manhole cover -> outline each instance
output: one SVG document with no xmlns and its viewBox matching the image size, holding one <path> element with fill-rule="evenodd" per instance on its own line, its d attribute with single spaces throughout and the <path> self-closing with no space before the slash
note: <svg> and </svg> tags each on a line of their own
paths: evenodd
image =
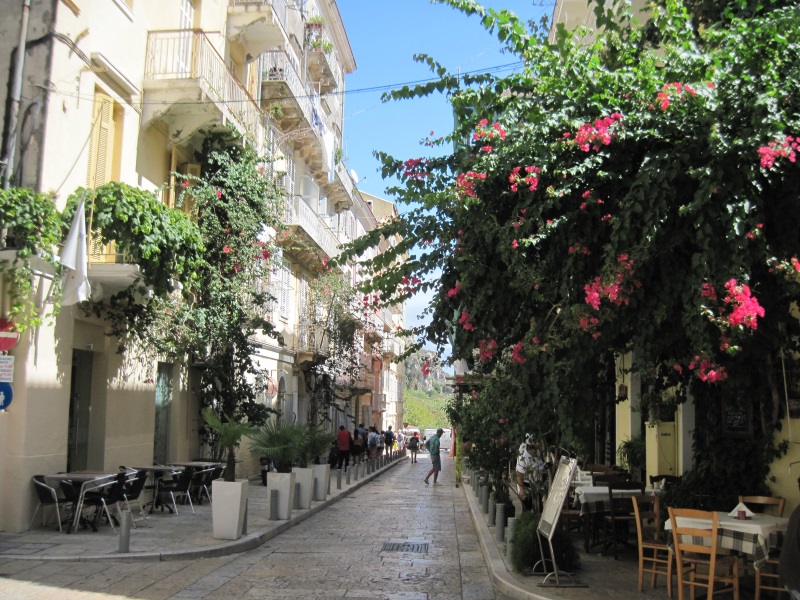
<svg viewBox="0 0 800 600">
<path fill-rule="evenodd" d="M 406 542 L 400 543 L 392 542 L 388 542 L 383 545 L 382 551 L 391 552 L 416 553 L 420 553 L 424 554 L 428 552 L 429 543 L 418 543 Z"/>
</svg>

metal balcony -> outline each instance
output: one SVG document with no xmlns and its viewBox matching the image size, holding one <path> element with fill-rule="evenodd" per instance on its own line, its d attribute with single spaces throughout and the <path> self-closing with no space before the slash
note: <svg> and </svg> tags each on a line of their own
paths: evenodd
<svg viewBox="0 0 800 600">
<path fill-rule="evenodd" d="M 341 87 L 341 70 L 335 60 L 333 50 L 333 44 L 324 28 L 318 28 L 310 24 L 306 28 L 305 45 L 309 77 L 315 84 L 319 84 L 319 88 L 322 93 L 326 93 Z"/>
<path fill-rule="evenodd" d="M 312 243 L 316 250 L 317 258 L 333 258 L 339 255 L 339 245 L 335 235 L 331 231 L 326 223 L 308 204 L 301 196 L 296 196 L 286 199 L 285 223 L 289 230 L 299 235 L 303 240 Z"/>
<path fill-rule="evenodd" d="M 319 95 L 308 85 L 303 83 L 298 67 L 292 55 L 284 51 L 265 52 L 261 58 L 262 107 L 271 114 L 281 130 L 281 138 L 292 145 L 295 151 L 312 170 L 328 172 L 329 164 L 332 160 L 334 139 L 334 135 L 325 135 L 333 131 L 321 105 Z"/>
<path fill-rule="evenodd" d="M 142 113 L 142 123 L 146 126 L 158 121 L 166 126 L 170 142 L 177 145 L 187 141 L 201 128 L 217 124 L 222 125 L 231 124 L 246 137 L 251 137 L 257 146 L 263 142 L 264 136 L 261 110 L 242 84 L 230 69 L 204 32 L 196 30 L 149 31 L 143 86 L 144 93 Z"/>
<path fill-rule="evenodd" d="M 287 39 L 287 19 L 289 7 L 286 0 L 229 0 L 228 8 L 227 33 L 227 38 L 241 44 L 246 54 L 256 57 L 265 52 L 284 44 Z"/>
</svg>

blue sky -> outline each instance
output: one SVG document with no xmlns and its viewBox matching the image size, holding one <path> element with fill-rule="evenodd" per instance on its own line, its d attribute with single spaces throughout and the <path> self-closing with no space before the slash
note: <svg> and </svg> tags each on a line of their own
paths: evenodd
<svg viewBox="0 0 800 600">
<path fill-rule="evenodd" d="M 477 16 L 469 17 L 443 4 L 432 4 L 427 0 L 339 0 L 338 5 L 357 65 L 356 71 L 346 77 L 346 92 L 344 100 L 344 142 L 347 165 L 359 178 L 358 188 L 365 192 L 391 199 L 384 191 L 391 183 L 381 179 L 378 160 L 371 155 L 374 150 L 384 151 L 400 159 L 429 155 L 432 150 L 419 144 L 432 130 L 436 137 L 450 133 L 453 123 L 452 114 L 444 96 L 439 94 L 423 99 L 381 102 L 381 94 L 386 90 L 360 91 L 376 87 L 389 88 L 433 77 L 426 65 L 414 62 L 414 54 L 427 54 L 454 73 L 482 71 L 516 62 L 513 56 L 501 53 L 499 41 L 482 27 Z M 541 6 L 542 0 L 509 0 L 505 2 L 486 1 L 481 4 L 496 9 L 507 8 L 526 20 L 539 20 L 542 15 L 552 16 L 552 4 Z M 406 319 L 409 326 L 420 324 L 417 316 L 429 301 L 425 296 L 419 295 L 407 304 Z"/>
</svg>

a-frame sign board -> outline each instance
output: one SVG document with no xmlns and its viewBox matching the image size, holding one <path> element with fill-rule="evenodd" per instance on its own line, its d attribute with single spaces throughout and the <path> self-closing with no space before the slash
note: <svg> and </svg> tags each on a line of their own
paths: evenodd
<svg viewBox="0 0 800 600">
<path fill-rule="evenodd" d="M 568 587 L 587 587 L 573 581 L 572 574 L 559 570 L 556 561 L 552 543 L 552 539 L 555 533 L 562 508 L 567 497 L 571 483 L 577 468 L 577 459 L 562 458 L 560 462 L 544 505 L 537 529 L 537 538 L 539 543 L 541 560 L 534 567 L 535 573 L 538 566 L 542 565 L 542 571 L 547 574 L 539 586 Z M 547 560 L 542 541 L 542 537 L 547 540 L 550 558 Z M 559 574 L 569 576 L 570 583 L 560 583 Z M 555 583 L 548 582 L 551 576 L 555 578 Z M 553 570 L 548 570 L 547 566 L 549 562 Z"/>
</svg>

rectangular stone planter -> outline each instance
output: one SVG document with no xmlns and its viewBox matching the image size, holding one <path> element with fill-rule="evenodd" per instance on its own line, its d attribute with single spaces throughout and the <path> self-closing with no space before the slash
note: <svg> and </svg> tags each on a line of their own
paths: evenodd
<svg viewBox="0 0 800 600">
<path fill-rule="evenodd" d="M 244 479 L 233 482 L 228 482 L 218 479 L 212 482 L 213 501 L 212 506 L 212 518 L 213 538 L 218 539 L 235 540 L 240 538 L 242 534 L 248 491 L 248 480 Z"/>
<path fill-rule="evenodd" d="M 313 465 L 312 467 L 314 474 L 314 501 L 325 501 L 329 487 L 330 473 L 330 464 L 322 464 L 320 465 Z M 350 468 L 354 468 L 352 464 Z"/>
<path fill-rule="evenodd" d="M 296 476 L 295 481 L 300 484 L 299 489 L 300 497 L 298 502 L 300 509 L 310 509 L 313 494 L 314 476 L 314 472 L 312 468 L 306 468 L 294 467 L 293 472 Z"/>
</svg>

